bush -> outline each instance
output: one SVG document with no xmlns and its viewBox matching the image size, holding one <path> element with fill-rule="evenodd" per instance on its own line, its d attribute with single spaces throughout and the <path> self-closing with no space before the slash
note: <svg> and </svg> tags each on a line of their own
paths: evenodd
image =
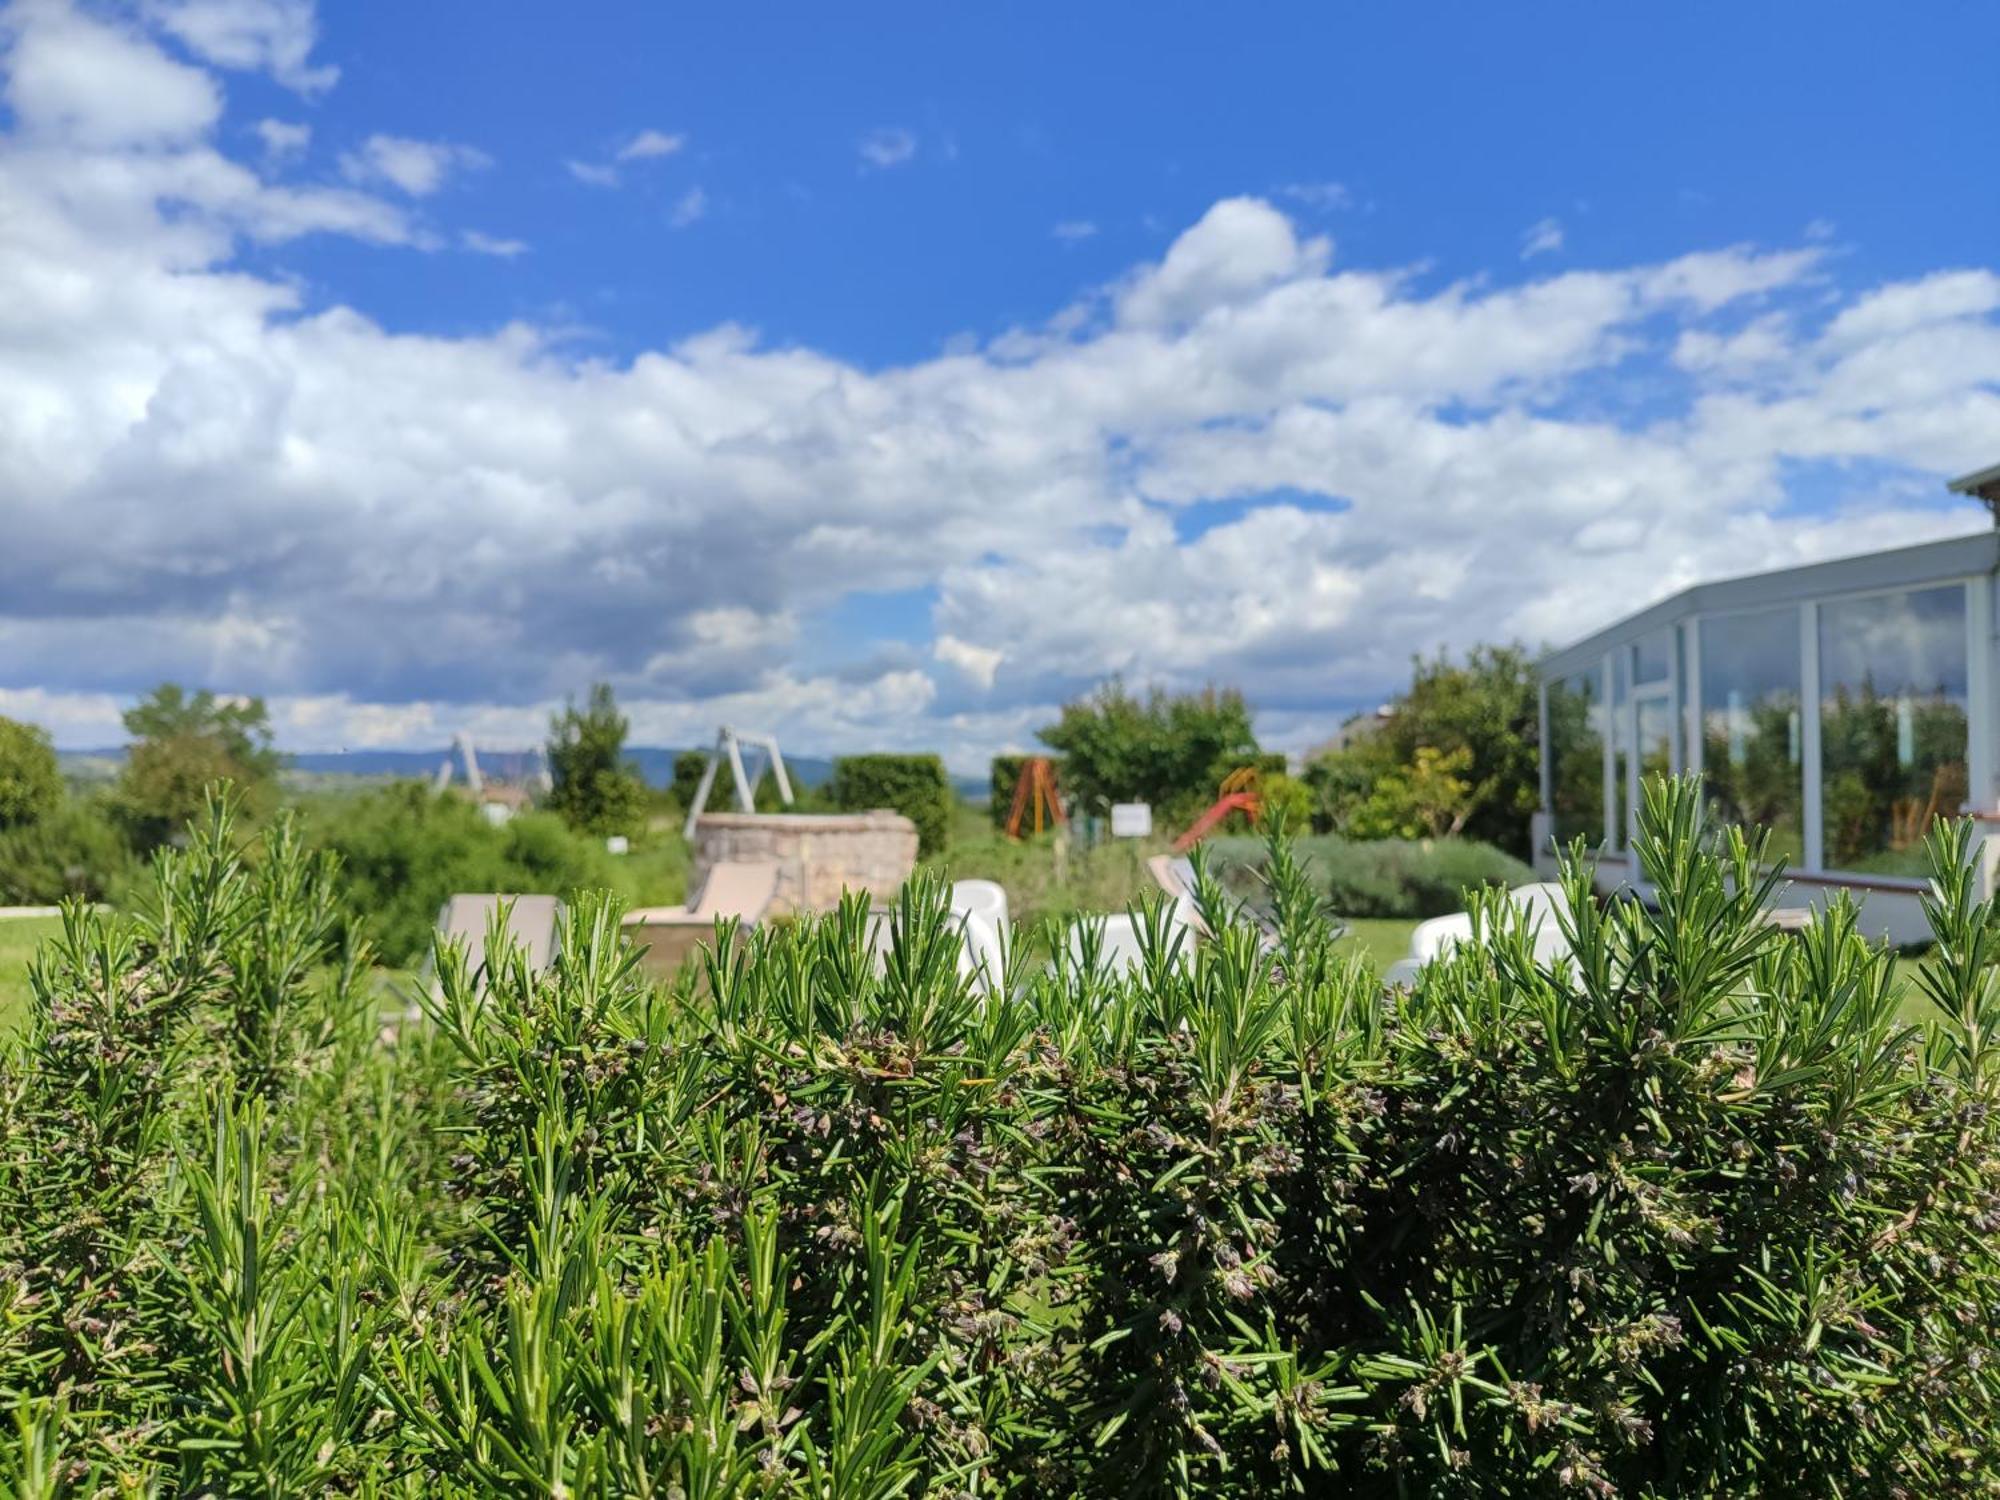
<svg viewBox="0 0 2000 1500">
<path fill-rule="evenodd" d="M 120 832 L 95 802 L 71 798 L 37 821 L 0 831 L 0 904 L 53 904 L 73 895 L 99 902 L 120 889 L 135 864 Z"/>
<path fill-rule="evenodd" d="M 331 910 L 331 873 L 279 825 L 247 871 L 219 826 L 158 867 L 154 916 L 78 916 L 46 951 L 25 1032 L 0 1057 L 1 1386 L 11 1407 L 0 1469 L 5 1493 L 918 1496 L 1944 1496 L 1992 1491 L 2000 1177 L 2000 997 L 1987 972 L 2000 914 L 1975 896 L 1967 826 L 1933 841 L 1938 956 L 1919 975 L 1929 1019 L 1899 1023 L 1895 960 L 1861 939 L 1844 901 L 1795 939 L 1764 923 L 1758 844 L 1701 852 L 1696 786 L 1652 787 L 1635 852 L 1660 906 L 1598 908 L 1575 869 L 1576 975 L 1540 970 L 1517 918 L 1435 964 L 1392 1014 L 1366 974 L 1340 958 L 1305 872 L 1282 846 L 1268 852 L 1277 948 L 1207 901 L 1218 935 L 1188 971 L 1157 962 L 1122 980 L 1068 963 L 982 1004 L 961 980 L 940 884 L 906 892 L 886 973 L 868 959 L 866 903 L 761 932 L 672 995 L 643 983 L 594 906 L 573 910 L 562 963 L 544 977 L 501 963 L 482 987 L 461 953 L 446 953 L 426 1020 L 379 1042 L 380 1018 Z"/>
<path fill-rule="evenodd" d="M 1330 836 L 1297 839 L 1296 855 L 1321 890 L 1331 910 L 1343 917 L 1425 918 L 1465 909 L 1465 891 L 1491 885 L 1514 887 L 1536 879 L 1531 867 L 1491 846 L 1458 839 L 1352 841 Z M 1210 840 L 1211 856 L 1220 874 L 1243 894 L 1255 888 L 1267 857 L 1267 845 L 1255 838 L 1238 837 Z"/>
<path fill-rule="evenodd" d="M 918 754 L 874 754 L 836 758 L 827 792 L 834 807 L 844 811 L 892 809 L 911 819 L 918 832 L 920 858 L 941 852 L 947 842 L 956 797 L 948 774 L 939 756 Z"/>
<path fill-rule="evenodd" d="M 411 965 L 426 952 L 439 909 L 451 894 L 461 892 L 543 893 L 569 896 L 578 891 L 609 888 L 617 878 L 600 839 L 573 833 L 556 814 L 524 812 L 497 829 L 488 824 L 477 807 L 462 797 L 434 794 L 422 783 L 404 782 L 354 798 L 330 799 L 314 809 L 310 830 L 315 845 L 339 855 L 341 906 L 353 919 L 364 922 L 386 963 Z"/>
<path fill-rule="evenodd" d="M 47 733 L 36 726 L 0 717 L 0 831 L 31 823 L 52 814 L 62 801 L 64 789 L 58 761 Z"/>
</svg>

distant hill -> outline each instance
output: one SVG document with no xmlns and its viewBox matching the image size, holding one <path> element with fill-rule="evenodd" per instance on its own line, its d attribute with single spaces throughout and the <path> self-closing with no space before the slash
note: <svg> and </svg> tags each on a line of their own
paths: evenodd
<svg viewBox="0 0 2000 1500">
<path fill-rule="evenodd" d="M 447 748 L 431 750 L 367 750 L 293 753 L 288 757 L 291 770 L 316 776 L 341 775 L 380 779 L 433 777 L 447 756 Z M 101 779 L 113 776 L 126 755 L 123 746 L 104 749 L 64 751 L 58 755 L 66 772 L 77 779 Z M 671 785 L 673 761 L 684 751 L 675 748 L 639 746 L 626 751 L 648 784 L 661 787 Z M 519 780 L 532 768 L 530 752 L 481 749 L 476 752 L 482 772 L 502 780 Z M 787 754 L 784 761 L 795 786 L 818 787 L 831 778 L 833 762 L 830 758 Z M 975 796 L 987 791 L 981 778 L 953 778 L 960 795 Z"/>
</svg>

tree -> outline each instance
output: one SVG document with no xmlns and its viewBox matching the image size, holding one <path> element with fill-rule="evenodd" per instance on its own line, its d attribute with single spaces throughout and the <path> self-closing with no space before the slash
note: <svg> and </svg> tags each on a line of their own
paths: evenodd
<svg viewBox="0 0 2000 1500">
<path fill-rule="evenodd" d="M 1460 664 L 1441 653 L 1435 660 L 1415 659 L 1411 687 L 1394 700 L 1382 721 L 1341 749 L 1317 758 L 1307 777 L 1318 793 L 1320 818 L 1331 830 L 1363 837 L 1381 821 L 1363 813 L 1384 776 L 1400 778 L 1374 810 L 1381 813 L 1401 799 L 1405 804 L 1389 821 L 1431 824 L 1442 816 L 1448 830 L 1515 852 L 1527 848 L 1530 820 L 1539 802 L 1539 679 L 1527 648 L 1515 644 L 1474 647 Z M 1425 810 L 1412 812 L 1405 795 L 1414 789 Z M 1434 752 L 1429 766 L 1418 763 L 1421 750 Z"/>
<path fill-rule="evenodd" d="M 1460 833 L 1472 809 L 1471 790 L 1463 775 L 1471 768 L 1470 752 L 1462 747 L 1446 754 L 1428 746 L 1419 746 L 1409 766 L 1398 766 L 1384 772 L 1375 782 L 1365 800 L 1355 809 L 1346 832 L 1358 839 L 1414 839 L 1453 836 Z"/>
<path fill-rule="evenodd" d="M 1258 753 L 1249 706 L 1239 691 L 1207 688 L 1198 693 L 1170 694 L 1156 687 L 1141 700 L 1114 678 L 1084 698 L 1064 706 L 1059 722 L 1040 731 L 1040 739 L 1063 756 L 1063 788 L 1084 806 L 1100 812 L 1116 801 L 1145 801 L 1169 822 L 1186 820 L 1212 799 L 1230 763 Z"/>
<path fill-rule="evenodd" d="M 39 727 L 0 717 L 0 829 L 18 827 L 41 820 L 56 810 L 62 801 L 64 788 L 58 761 L 47 733 Z"/>
<path fill-rule="evenodd" d="M 575 829 L 599 835 L 631 833 L 644 821 L 648 795 L 644 780 L 622 754 L 630 722 L 619 712 L 609 683 L 594 684 L 585 707 L 579 709 L 572 699 L 561 714 L 552 717 L 547 753 L 553 784 L 547 804 Z"/>
<path fill-rule="evenodd" d="M 205 689 L 189 695 L 179 684 L 165 683 L 127 710 L 122 720 L 133 741 L 113 799 L 113 808 L 135 847 L 145 850 L 166 841 L 201 812 L 206 787 L 217 780 L 235 782 L 252 812 L 269 802 L 284 758 L 273 748 L 267 708 L 262 697 L 221 697 Z"/>
</svg>

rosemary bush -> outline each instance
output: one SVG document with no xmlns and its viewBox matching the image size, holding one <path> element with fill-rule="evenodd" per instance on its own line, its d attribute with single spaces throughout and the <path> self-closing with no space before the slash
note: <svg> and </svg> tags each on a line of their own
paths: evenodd
<svg viewBox="0 0 2000 1500">
<path fill-rule="evenodd" d="M 1147 959 L 1124 980 L 1059 942 L 1046 963 L 1023 944 L 1007 1000 L 981 1004 L 962 985 L 940 884 L 908 887 L 880 963 L 860 904 L 725 944 L 670 990 L 645 982 L 606 902 L 577 903 L 555 971 L 539 978 L 495 939 L 480 956 L 446 948 L 420 1016 L 372 992 L 368 957 L 331 913 L 335 870 L 281 823 L 239 860 L 225 807 L 155 864 L 150 908 L 127 921 L 75 908 L 36 966 L 33 1018 L 0 1066 L 0 1496 L 361 1494 L 590 1496 L 1943 1495 L 1993 1491 L 1993 1331 L 2000 1320 L 1999 913 L 1976 897 L 1966 827 L 1933 835 L 1928 1022 L 1899 1023 L 1894 958 L 1864 940 L 1843 904 L 1795 939 L 1762 924 L 1761 848 L 1736 831 L 1706 837 L 1691 783 L 1649 787 L 1639 854 L 1659 908 L 1594 904 L 1580 860 L 1570 867 L 1575 973 L 1540 970 L 1516 916 L 1491 896 L 1474 903 L 1484 941 L 1458 949 L 1391 1010 L 1361 965 L 1330 944 L 1321 896 L 1282 838 L 1264 861 L 1275 945 L 1203 874 L 1210 940 L 1181 967 L 1162 911 L 1140 912 Z"/>
</svg>

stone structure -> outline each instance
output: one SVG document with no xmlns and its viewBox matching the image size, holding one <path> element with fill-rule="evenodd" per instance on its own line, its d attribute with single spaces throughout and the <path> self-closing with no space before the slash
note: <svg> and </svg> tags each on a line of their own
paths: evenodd
<svg viewBox="0 0 2000 1500">
<path fill-rule="evenodd" d="M 836 906 L 843 890 L 864 890 L 880 901 L 891 898 L 914 871 L 919 838 L 912 820 L 890 810 L 876 810 L 863 813 L 785 814 L 704 813 L 695 824 L 691 889 L 697 889 L 713 865 L 729 861 L 773 861 L 780 870 L 771 912 L 824 911 Z"/>
</svg>

